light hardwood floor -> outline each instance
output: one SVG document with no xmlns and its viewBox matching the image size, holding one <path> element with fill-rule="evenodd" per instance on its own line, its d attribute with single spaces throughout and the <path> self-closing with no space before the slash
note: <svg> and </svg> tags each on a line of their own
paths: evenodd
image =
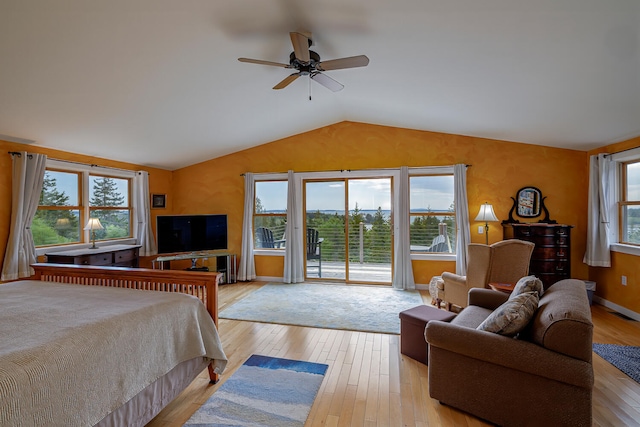
<svg viewBox="0 0 640 427">
<path fill-rule="evenodd" d="M 329 368 L 305 426 L 486 426 L 490 424 L 431 399 L 428 394 L 428 370 L 426 366 L 400 353 L 398 335 L 331 330 L 220 319 L 219 331 L 229 363 L 218 385 L 209 385 L 206 370 L 179 396 L 150 423 L 149 427 L 181 426 L 223 383 L 252 353 L 328 364 Z M 640 426 L 640 385 L 598 356 L 594 354 L 595 384 L 593 394 L 593 426 Z M 592 310 L 594 326 L 594 342 L 640 346 L 640 322 L 622 319 L 603 306 L 593 305 Z M 220 310 L 261 287 L 264 283 L 223 285 L 220 289 Z M 429 296 L 425 290 L 423 300 Z"/>
</svg>

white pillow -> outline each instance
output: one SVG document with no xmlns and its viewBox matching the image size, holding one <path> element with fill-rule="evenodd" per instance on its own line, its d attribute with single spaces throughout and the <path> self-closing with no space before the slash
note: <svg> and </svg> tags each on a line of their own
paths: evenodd
<svg viewBox="0 0 640 427">
<path fill-rule="evenodd" d="M 522 293 L 508 300 L 491 313 L 477 328 L 479 330 L 491 332 L 507 336 L 514 336 L 524 329 L 533 317 L 538 307 L 539 300 L 538 293 L 534 291 Z"/>
</svg>

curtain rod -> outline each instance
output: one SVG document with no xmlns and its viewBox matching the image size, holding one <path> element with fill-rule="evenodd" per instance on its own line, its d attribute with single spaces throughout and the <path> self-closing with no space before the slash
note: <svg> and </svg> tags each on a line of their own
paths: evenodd
<svg viewBox="0 0 640 427">
<path fill-rule="evenodd" d="M 97 164 L 90 163 L 92 164 L 90 164 L 77 161 L 66 160 L 60 159 L 50 158 L 50 160 L 62 162 L 67 163 L 82 165 L 86 166 L 103 168 L 107 169 L 111 169 L 120 171 L 131 172 L 138 172 L 130 169 L 115 168 L 117 167 L 102 166 Z"/>
<path fill-rule="evenodd" d="M 129 169 L 115 168 L 117 167 L 102 166 L 95 164 L 91 164 L 75 161 L 59 159 L 51 158 L 47 158 L 50 160 L 80 165 L 94 167 L 98 167 L 102 168 L 128 172 L 134 172 L 138 173 L 140 172 Z M 8 153 L 11 155 L 16 155 L 20 157 L 21 156 L 21 152 L 17 152 L 9 151 Z M 33 155 L 29 154 L 27 155 L 30 157 Z"/>
<path fill-rule="evenodd" d="M 330 172 L 351 172 L 351 169 L 342 169 L 338 170 L 304 171 L 294 171 L 294 173 L 299 173 Z M 359 171 L 392 170 L 396 170 L 399 168 L 368 168 L 364 169 L 356 169 Z M 289 172 L 287 171 L 283 172 L 261 172 L 258 174 L 284 174 Z M 466 163 L 465 167 L 471 167 L 472 165 Z M 241 173 L 240 176 L 245 176 L 245 173 Z M 446 166 L 434 166 L 437 167 L 448 167 Z M 430 167 L 428 166 L 420 166 L 423 167 Z"/>
<path fill-rule="evenodd" d="M 13 156 L 16 155 L 16 156 L 21 157 L 21 152 L 18 152 L 10 151 L 7 153 Z M 28 157 L 31 158 L 32 158 L 32 155 L 31 154 L 27 154 Z"/>
<path fill-rule="evenodd" d="M 640 147 L 636 146 L 637 147 L 633 147 L 626 149 L 611 153 L 606 153 L 605 152 L 604 157 L 608 157 L 612 155 L 622 153 L 628 151 L 634 150 L 640 148 Z"/>
</svg>

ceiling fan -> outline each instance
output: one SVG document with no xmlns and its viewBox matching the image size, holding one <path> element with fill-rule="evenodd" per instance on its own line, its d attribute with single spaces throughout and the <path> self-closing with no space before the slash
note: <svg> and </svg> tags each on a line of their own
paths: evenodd
<svg viewBox="0 0 640 427">
<path fill-rule="evenodd" d="M 320 56 L 315 52 L 308 49 L 312 44 L 311 33 L 304 34 L 299 32 L 290 32 L 290 36 L 294 51 L 290 55 L 288 64 L 245 58 L 238 58 L 239 62 L 244 62 L 264 65 L 275 66 L 284 68 L 297 70 L 298 71 L 288 76 L 272 88 L 275 89 L 283 89 L 301 76 L 308 76 L 313 80 L 331 90 L 335 92 L 342 90 L 345 86 L 321 72 L 333 70 L 367 66 L 369 62 L 368 56 L 362 55 L 355 56 L 325 61 L 321 61 Z"/>
</svg>

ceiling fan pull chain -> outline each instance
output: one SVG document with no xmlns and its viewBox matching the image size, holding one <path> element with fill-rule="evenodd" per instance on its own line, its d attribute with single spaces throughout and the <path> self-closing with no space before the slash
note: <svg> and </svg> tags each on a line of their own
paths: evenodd
<svg viewBox="0 0 640 427">
<path fill-rule="evenodd" d="M 309 77 L 308 81 L 309 91 L 309 101 L 313 100 L 312 99 L 311 91 L 312 89 L 311 80 Z"/>
</svg>

